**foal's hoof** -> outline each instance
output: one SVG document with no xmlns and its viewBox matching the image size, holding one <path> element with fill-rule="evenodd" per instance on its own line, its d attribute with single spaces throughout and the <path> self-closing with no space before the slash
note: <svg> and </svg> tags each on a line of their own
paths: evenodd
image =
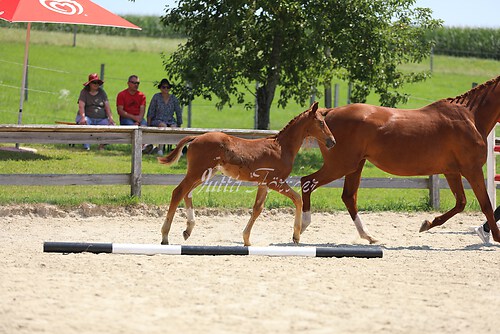
<svg viewBox="0 0 500 334">
<path fill-rule="evenodd" d="M 161 243 L 161 245 L 168 245 L 168 243 L 169 245 L 168 240 L 162 240 Z"/>
<path fill-rule="evenodd" d="M 298 238 L 292 237 L 293 241 L 295 244 L 299 244 L 299 242 L 300 238 Z"/>
<path fill-rule="evenodd" d="M 420 228 L 419 232 L 423 232 L 429 230 L 431 226 L 431 222 L 430 222 L 427 220 L 425 220 L 422 224 Z"/>
<path fill-rule="evenodd" d="M 190 234 L 186 231 L 184 231 L 183 234 L 184 240 L 187 240 L 190 236 Z"/>
</svg>

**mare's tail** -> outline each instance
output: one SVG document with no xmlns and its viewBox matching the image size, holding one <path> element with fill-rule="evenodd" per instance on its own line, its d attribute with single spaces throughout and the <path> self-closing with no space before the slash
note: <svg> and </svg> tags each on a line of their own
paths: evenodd
<svg viewBox="0 0 500 334">
<path fill-rule="evenodd" d="M 193 141 L 196 137 L 197 136 L 188 136 L 181 139 L 181 140 L 177 145 L 175 149 L 165 157 L 158 157 L 158 162 L 162 164 L 169 165 L 177 163 L 180 158 L 181 157 L 183 148 L 188 144 Z"/>
</svg>

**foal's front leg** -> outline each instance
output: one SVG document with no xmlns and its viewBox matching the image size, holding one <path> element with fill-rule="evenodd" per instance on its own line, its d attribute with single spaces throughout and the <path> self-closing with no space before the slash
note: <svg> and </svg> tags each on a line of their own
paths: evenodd
<svg viewBox="0 0 500 334">
<path fill-rule="evenodd" d="M 275 185 L 269 185 L 270 188 L 278 192 L 291 199 L 294 204 L 296 209 L 295 213 L 294 228 L 293 236 L 292 238 L 294 243 L 298 244 L 300 240 L 300 235 L 302 231 L 302 199 L 300 195 L 295 191 L 286 183 Z"/>
<path fill-rule="evenodd" d="M 267 186 L 259 185 L 255 201 L 253 208 L 252 214 L 243 232 L 243 238 L 245 246 L 251 246 L 250 239 L 250 234 L 254 223 L 262 211 L 264 206 L 265 200 L 267 196 L 268 190 Z"/>
</svg>

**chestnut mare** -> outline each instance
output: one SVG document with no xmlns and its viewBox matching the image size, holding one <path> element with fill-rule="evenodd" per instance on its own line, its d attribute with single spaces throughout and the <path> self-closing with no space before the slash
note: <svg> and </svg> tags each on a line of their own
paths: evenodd
<svg viewBox="0 0 500 334">
<path fill-rule="evenodd" d="M 170 204 L 166 218 L 161 230 L 162 234 L 162 244 L 168 244 L 168 234 L 178 205 L 184 197 L 187 211 L 187 227 L 183 234 L 185 240 L 189 237 L 194 227 L 194 215 L 191 192 L 199 185 L 211 177 L 219 170 L 224 174 L 238 180 L 256 182 L 258 186 L 256 198 L 251 216 L 243 232 L 243 239 L 246 246 L 250 245 L 250 234 L 252 226 L 262 210 L 269 189 L 275 190 L 291 199 L 296 207 L 293 240 L 296 244 L 300 240 L 302 203 L 300 195 L 286 183 L 286 179 L 290 174 L 295 157 L 306 137 L 315 137 L 325 150 L 335 145 L 335 140 L 325 123 L 324 118 L 318 110 L 318 105 L 316 101 L 310 108 L 293 119 L 276 135 L 265 138 L 247 140 L 218 132 L 212 132 L 197 136 L 190 136 L 183 138 L 169 155 L 163 158 L 158 158 L 160 163 L 168 165 L 177 162 L 185 145 L 189 144 L 187 155 L 188 168 L 185 177 L 173 191 Z"/>
<path fill-rule="evenodd" d="M 442 99 L 420 109 L 412 110 L 404 110 L 361 104 L 353 104 L 332 109 L 322 109 L 326 121 L 337 142 L 331 151 L 319 145 L 325 162 L 320 170 L 301 179 L 303 203 L 303 231 L 310 223 L 310 200 L 311 192 L 318 187 L 345 176 L 342 199 L 361 237 L 372 243 L 376 242 L 364 226 L 358 214 L 357 203 L 357 193 L 360 183 L 362 170 L 366 160 L 370 161 L 377 167 L 389 173 L 402 176 L 444 174 L 447 181 L 456 199 L 456 204 L 452 209 L 430 222 L 426 220 L 420 228 L 420 233 L 442 224 L 465 208 L 466 200 L 462 180 L 462 175 L 469 182 L 487 220 L 495 241 L 500 242 L 500 233 L 495 221 L 491 203 L 486 188 L 482 168 L 487 158 L 487 136 L 493 128 L 500 116 L 500 76 L 453 98 Z"/>
</svg>

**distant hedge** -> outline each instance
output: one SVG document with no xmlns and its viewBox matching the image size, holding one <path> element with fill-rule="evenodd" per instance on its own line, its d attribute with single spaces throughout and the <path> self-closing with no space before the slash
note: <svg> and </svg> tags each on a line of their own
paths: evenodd
<svg viewBox="0 0 500 334">
<path fill-rule="evenodd" d="M 474 57 L 481 58 L 500 59 L 500 29 L 482 28 L 468 28 L 444 27 L 428 34 L 427 38 L 437 41 L 434 50 L 435 54 L 447 55 L 465 57 Z M 141 31 L 129 29 L 78 25 L 77 28 L 78 33 L 93 34 L 101 34 L 125 36 L 138 36 L 164 38 L 179 38 L 186 37 L 161 24 L 160 15 L 164 15 L 160 12 L 159 16 L 124 16 L 124 18 L 142 28 Z M 72 32 L 75 27 L 74 25 L 60 24 L 51 24 L 33 23 L 31 29 L 50 31 L 55 31 Z M 13 24 L 0 19 L 0 27 L 24 28 L 27 24 L 19 23 Z"/>
<path fill-rule="evenodd" d="M 32 23 L 32 29 L 35 30 L 49 31 L 72 32 L 76 28 L 78 33 L 93 34 L 100 34 L 124 36 L 150 37 L 163 38 L 177 38 L 184 37 L 183 35 L 175 32 L 171 29 L 164 26 L 161 22 L 160 16 L 122 16 L 128 21 L 142 28 L 142 30 L 127 29 L 107 27 L 63 24 L 43 23 Z M 27 24 L 25 23 L 10 23 L 0 19 L 0 27 L 21 28 L 25 28 Z"/>
</svg>

